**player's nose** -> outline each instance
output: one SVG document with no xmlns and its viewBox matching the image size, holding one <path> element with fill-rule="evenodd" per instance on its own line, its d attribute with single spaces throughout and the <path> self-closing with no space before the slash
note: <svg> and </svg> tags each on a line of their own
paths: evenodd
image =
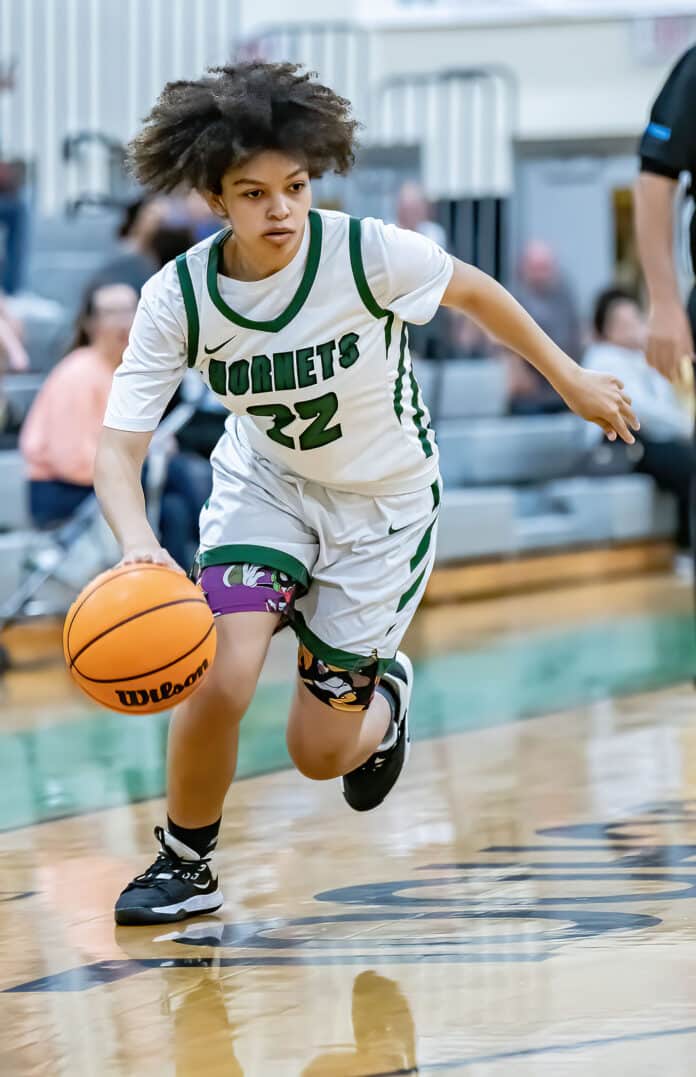
<svg viewBox="0 0 696 1077">
<path fill-rule="evenodd" d="M 275 220 L 282 220 L 288 217 L 290 213 L 290 210 L 287 201 L 281 196 L 273 199 L 269 208 L 269 216 Z"/>
</svg>

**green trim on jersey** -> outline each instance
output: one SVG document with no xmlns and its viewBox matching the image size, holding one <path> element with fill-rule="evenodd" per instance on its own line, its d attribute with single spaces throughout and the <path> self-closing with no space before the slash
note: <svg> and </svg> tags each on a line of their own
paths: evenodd
<svg viewBox="0 0 696 1077">
<path fill-rule="evenodd" d="M 309 587 L 310 575 L 307 569 L 299 560 L 284 552 L 266 546 L 243 544 L 228 544 L 199 552 L 196 559 L 201 569 L 213 566 L 232 564 L 253 564 L 284 572 L 302 585 L 305 590 Z"/>
<path fill-rule="evenodd" d="M 332 647 L 314 634 L 306 623 L 302 613 L 295 609 L 290 617 L 290 623 L 300 641 L 312 654 L 328 664 L 349 671 L 359 671 L 377 665 L 377 674 L 380 678 L 395 657 L 386 658 L 359 655 Z"/>
<path fill-rule="evenodd" d="M 422 421 L 424 417 L 424 410 L 420 396 L 419 386 L 414 373 L 412 363 L 409 370 L 409 374 L 412 390 L 412 398 L 411 402 L 414 409 L 414 420 L 424 454 L 427 458 L 433 456 L 433 448 L 428 436 L 430 428 L 424 425 Z"/>
<path fill-rule="evenodd" d="M 395 316 L 393 312 L 381 307 L 375 298 L 369 286 L 362 259 L 361 238 L 361 220 L 357 218 L 349 218 L 349 248 L 351 267 L 357 290 L 366 309 L 377 319 L 385 318 L 385 356 L 388 361 L 392 340 L 392 330 Z"/>
<path fill-rule="evenodd" d="M 370 289 L 365 272 L 362 258 L 361 243 L 361 219 L 351 217 L 349 221 L 349 247 L 351 267 L 358 292 L 365 307 L 375 318 L 379 319 L 389 316 L 390 312 L 378 304 Z"/>
<path fill-rule="evenodd" d="M 182 253 L 176 259 L 176 268 L 184 302 L 188 328 L 187 357 L 188 367 L 194 367 L 198 352 L 200 327 L 197 307 L 191 275 L 187 264 L 186 253 Z"/>
<path fill-rule="evenodd" d="M 306 265 L 301 281 L 289 305 L 280 315 L 269 321 L 255 321 L 246 318 L 228 306 L 220 294 L 217 281 L 222 247 L 232 233 L 231 228 L 223 232 L 214 240 L 209 252 L 207 271 L 207 284 L 210 297 L 217 308 L 226 318 L 242 328 L 267 332 L 278 332 L 287 326 L 299 312 L 305 302 L 314 283 L 318 271 L 321 253 L 323 225 L 320 214 L 315 211 L 309 211 L 310 239 Z"/>
<path fill-rule="evenodd" d="M 440 503 L 441 497 L 440 484 L 439 480 L 435 480 L 431 485 L 430 489 L 432 493 L 433 499 L 433 509 L 437 509 Z"/>
<path fill-rule="evenodd" d="M 405 374 L 405 353 L 407 340 L 406 327 L 402 322 L 400 341 L 399 361 L 397 371 L 397 377 L 394 390 L 394 410 L 400 424 L 403 411 L 403 382 Z"/>
</svg>

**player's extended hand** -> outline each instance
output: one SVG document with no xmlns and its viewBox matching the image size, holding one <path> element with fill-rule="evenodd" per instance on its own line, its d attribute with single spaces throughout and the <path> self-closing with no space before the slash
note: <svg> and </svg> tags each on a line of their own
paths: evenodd
<svg viewBox="0 0 696 1077">
<path fill-rule="evenodd" d="M 117 566 L 138 563 L 148 563 L 161 564 L 185 574 L 181 567 L 164 548 L 158 545 L 147 545 L 143 545 L 124 550 L 123 555 Z"/>
<path fill-rule="evenodd" d="M 610 374 L 586 370 L 578 367 L 571 384 L 561 395 L 573 412 L 583 418 L 600 426 L 604 431 L 610 441 L 615 441 L 618 435 L 626 444 L 632 444 L 636 441 L 630 430 L 639 431 L 640 425 L 631 407 L 631 398 L 625 393 L 623 383 L 616 377 Z"/>
<path fill-rule="evenodd" d="M 667 304 L 654 305 L 650 312 L 648 323 L 648 333 L 646 356 L 648 363 L 667 379 L 674 382 L 678 381 L 681 375 L 682 365 L 685 359 L 692 360 L 694 355 L 694 342 L 688 318 L 681 304 L 671 302 Z"/>
</svg>

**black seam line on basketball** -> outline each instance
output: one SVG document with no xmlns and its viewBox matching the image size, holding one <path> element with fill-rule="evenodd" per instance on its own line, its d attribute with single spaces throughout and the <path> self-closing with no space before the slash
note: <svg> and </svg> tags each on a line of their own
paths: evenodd
<svg viewBox="0 0 696 1077">
<path fill-rule="evenodd" d="M 79 657 L 90 647 L 95 643 L 117 629 L 124 625 L 158 610 L 181 604 L 193 603 L 197 604 L 201 603 L 207 605 L 205 598 L 185 598 L 171 601 L 154 606 L 147 609 L 131 615 L 123 620 L 111 626 L 100 633 L 87 642 L 82 647 L 74 656 L 70 655 L 70 668 L 74 667 Z"/>
<path fill-rule="evenodd" d="M 70 633 L 76 616 L 79 611 L 90 598 L 100 589 L 113 581 L 133 572 L 141 570 L 144 564 L 152 564 L 148 562 L 139 562 L 131 568 L 123 568 L 119 571 L 118 576 L 111 575 L 108 579 L 103 580 L 99 585 L 88 593 L 74 612 L 71 620 L 66 632 L 66 648 L 69 656 L 70 652 Z"/>
<path fill-rule="evenodd" d="M 204 643 L 215 628 L 215 622 L 213 622 L 208 629 L 203 637 L 188 651 L 176 657 L 166 665 L 126 678 L 122 677 L 109 679 L 102 679 L 90 677 L 77 670 L 78 675 L 84 680 L 90 683 L 99 684 L 130 683 L 158 673 L 163 672 L 187 658 L 200 647 Z"/>
</svg>

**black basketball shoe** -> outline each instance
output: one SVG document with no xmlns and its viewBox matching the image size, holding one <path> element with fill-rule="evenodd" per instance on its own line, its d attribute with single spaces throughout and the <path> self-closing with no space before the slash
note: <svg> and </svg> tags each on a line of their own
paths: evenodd
<svg viewBox="0 0 696 1077">
<path fill-rule="evenodd" d="M 397 702 L 395 718 L 383 742 L 366 762 L 342 778 L 343 795 L 350 806 L 357 811 L 368 811 L 380 805 L 396 782 L 408 758 L 410 747 L 408 715 L 413 682 L 413 667 L 408 657 L 400 650 L 381 678 L 393 692 Z"/>
<path fill-rule="evenodd" d="M 160 827 L 156 827 L 154 833 L 161 846 L 161 850 L 153 864 L 126 887 L 117 900 L 115 908 L 115 923 L 122 925 L 140 925 L 172 922 L 215 911 L 223 904 L 224 899 L 210 868 L 210 858 L 199 858 L 197 854 Z"/>
</svg>

